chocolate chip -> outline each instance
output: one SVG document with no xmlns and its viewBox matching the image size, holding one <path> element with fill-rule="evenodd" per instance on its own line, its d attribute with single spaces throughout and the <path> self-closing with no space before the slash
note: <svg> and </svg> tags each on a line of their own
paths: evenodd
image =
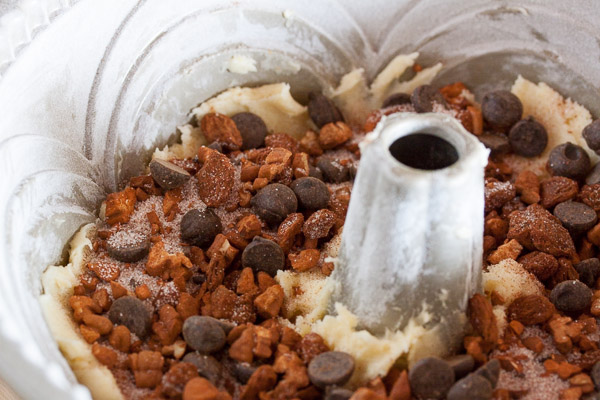
<svg viewBox="0 0 600 400">
<path fill-rule="evenodd" d="M 242 384 L 246 384 L 252 375 L 257 369 L 257 367 L 248 363 L 244 362 L 236 362 L 231 366 L 232 373 Z"/>
<path fill-rule="evenodd" d="M 247 245 L 242 254 L 242 266 L 251 268 L 257 273 L 262 270 L 272 276 L 276 275 L 277 271 L 283 269 L 285 265 L 285 256 L 283 251 L 279 245 L 273 241 L 257 236 Z"/>
<path fill-rule="evenodd" d="M 589 287 L 593 288 L 597 280 L 600 275 L 600 260 L 597 258 L 590 258 L 573 265 L 579 276 L 579 281 L 585 284 Z"/>
<path fill-rule="evenodd" d="M 136 242 L 124 243 L 117 243 L 109 239 L 106 244 L 106 248 L 109 256 L 116 260 L 123 262 L 130 263 L 136 262 L 144 258 L 148 254 L 150 246 L 150 241 L 145 238 Z"/>
<path fill-rule="evenodd" d="M 290 186 L 296 195 L 297 197 L 299 206 L 304 209 L 309 210 L 314 210 L 326 208 L 330 198 L 330 193 L 328 187 L 321 180 L 310 177 L 304 177 L 295 180 Z"/>
<path fill-rule="evenodd" d="M 351 376 L 354 370 L 355 364 L 353 357 L 346 353 L 335 351 L 328 351 L 318 355 L 311 360 L 308 366 L 308 375 L 311 382 L 316 386 L 320 388 L 324 388 L 330 385 L 342 385 L 346 383 Z"/>
<path fill-rule="evenodd" d="M 442 94 L 436 89 L 430 85 L 423 85 L 416 88 L 413 92 L 411 96 L 411 102 L 416 112 L 421 113 L 432 112 L 433 110 L 434 104 L 438 104 L 446 108 L 447 104 Z"/>
<path fill-rule="evenodd" d="M 584 311 L 590 306 L 592 298 L 592 291 L 587 285 L 577 280 L 568 280 L 560 283 L 554 287 L 550 294 L 550 300 L 558 310 L 567 313 L 579 313 Z"/>
<path fill-rule="evenodd" d="M 344 182 L 350 180 L 350 175 L 348 167 L 340 164 L 338 161 L 330 157 L 324 156 L 320 157 L 317 163 L 317 167 L 322 171 L 324 177 L 327 182 L 338 183 Z"/>
<path fill-rule="evenodd" d="M 140 338 L 144 338 L 147 334 L 149 330 L 152 317 L 151 313 L 140 299 L 130 296 L 124 296 L 113 301 L 108 314 L 109 319 L 115 324 L 125 326 Z"/>
<path fill-rule="evenodd" d="M 587 153 L 583 148 L 572 143 L 568 142 L 557 146 L 551 151 L 548 159 L 547 166 L 548 169 L 553 176 L 561 176 L 573 179 L 579 181 L 583 181 L 587 175 L 591 167 L 591 162 Z"/>
<path fill-rule="evenodd" d="M 314 166 L 310 165 L 309 166 L 309 176 L 320 180 L 322 181 L 324 179 L 323 176 L 322 171 L 318 168 Z"/>
<path fill-rule="evenodd" d="M 326 400 L 347 400 L 351 398 L 354 393 L 351 390 L 343 388 L 337 387 L 328 387 L 324 398 Z"/>
<path fill-rule="evenodd" d="M 600 163 L 597 163 L 588 174 L 584 182 L 588 185 L 593 185 L 599 183 L 600 183 Z"/>
<path fill-rule="evenodd" d="M 252 198 L 251 203 L 255 208 L 257 215 L 270 225 L 277 225 L 282 221 L 290 214 L 296 212 L 298 204 L 296 196 L 291 188 L 282 184 L 275 183 L 268 185 L 262 189 Z"/>
<path fill-rule="evenodd" d="M 571 201 L 567 201 L 556 205 L 553 214 L 557 217 L 572 236 L 576 237 L 582 235 L 594 226 L 597 221 L 597 215 L 594 209 L 583 203 Z"/>
<path fill-rule="evenodd" d="M 593 365 L 593 366 L 591 370 L 590 375 L 594 383 L 596 390 L 600 390 L 600 360 Z"/>
<path fill-rule="evenodd" d="M 489 381 L 493 388 L 495 388 L 499 378 L 500 372 L 500 363 L 498 359 L 492 359 L 482 366 L 476 370 L 473 374 L 481 376 Z"/>
<path fill-rule="evenodd" d="M 520 99 L 509 91 L 503 90 L 499 90 L 497 91 L 489 92 L 484 95 L 481 105 L 482 116 L 487 123 L 493 127 L 505 130 L 512 126 L 520 120 L 523 112 L 523 107 Z"/>
<path fill-rule="evenodd" d="M 196 352 L 192 352 L 187 354 L 181 361 L 193 364 L 197 368 L 199 376 L 206 378 L 212 383 L 216 385 L 218 382 L 222 374 L 222 370 L 221 363 L 211 356 L 207 355 L 200 354 Z"/>
<path fill-rule="evenodd" d="M 323 95 L 312 91 L 309 95 L 308 109 L 310 117 L 315 124 L 320 128 L 329 123 L 336 122 L 344 120 L 342 114 L 332 101 Z"/>
<path fill-rule="evenodd" d="M 211 143 L 207 146 L 206 147 L 216 151 L 220 153 L 223 153 L 223 146 L 218 142 L 214 142 L 212 143 Z"/>
<path fill-rule="evenodd" d="M 505 154 L 509 152 L 511 148 L 508 137 L 503 134 L 489 132 L 485 132 L 477 138 L 483 143 L 486 148 L 490 149 L 492 155 L 496 155 Z"/>
<path fill-rule="evenodd" d="M 492 398 L 493 394 L 493 390 L 489 381 L 480 375 L 471 374 L 460 380 L 454 384 L 448 393 L 447 400 L 461 400 L 465 399 L 474 400 L 488 400 Z"/>
<path fill-rule="evenodd" d="M 219 218 L 212 209 L 207 208 L 203 210 L 194 209 L 187 212 L 183 217 L 180 224 L 181 237 L 185 242 L 198 247 L 205 247 L 210 245 L 218 234 L 222 232 L 222 225 Z"/>
<path fill-rule="evenodd" d="M 510 130 L 508 136 L 511 147 L 515 154 L 525 157 L 532 157 L 540 155 L 546 147 L 548 142 L 548 136 L 545 128 L 531 117 L 517 122 Z"/>
<path fill-rule="evenodd" d="M 264 144 L 265 138 L 268 132 L 264 122 L 258 115 L 248 112 L 243 112 L 235 115 L 232 118 L 241 134 L 243 141 L 241 149 L 246 150 L 262 147 Z"/>
<path fill-rule="evenodd" d="M 589 148 L 599 154 L 600 148 L 600 119 L 596 119 L 585 127 L 582 132 L 582 135 L 586 142 Z"/>
<path fill-rule="evenodd" d="M 186 319 L 183 325 L 182 331 L 184 339 L 188 346 L 195 350 L 205 354 L 213 353 L 222 349 L 226 342 L 226 336 L 224 331 L 219 324 L 214 318 L 203 316 L 193 316 Z"/>
<path fill-rule="evenodd" d="M 409 381 L 413 395 L 419 399 L 442 399 L 455 382 L 454 372 L 449 363 L 436 357 L 428 357 L 422 359 L 415 363 L 409 371 Z"/>
<path fill-rule="evenodd" d="M 181 186 L 189 180 L 191 176 L 186 170 L 165 160 L 155 159 L 150 162 L 149 167 L 153 178 L 163 189 L 168 191 Z"/>
<path fill-rule="evenodd" d="M 446 362 L 448 362 L 454 371 L 456 380 L 462 378 L 468 374 L 473 371 L 475 364 L 474 358 L 468 354 L 461 354 L 446 359 Z"/>
<path fill-rule="evenodd" d="M 396 93 L 391 95 L 387 98 L 384 101 L 381 108 L 385 108 L 398 105 L 410 104 L 411 102 L 411 97 L 409 94 L 405 93 Z"/>
</svg>

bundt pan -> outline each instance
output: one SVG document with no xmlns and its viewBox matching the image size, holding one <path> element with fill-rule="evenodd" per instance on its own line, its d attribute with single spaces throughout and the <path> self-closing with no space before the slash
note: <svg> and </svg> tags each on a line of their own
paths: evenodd
<svg viewBox="0 0 600 400">
<path fill-rule="evenodd" d="M 104 195 L 118 188 L 127 178 L 141 172 L 153 149 L 176 139 L 175 126 L 185 122 L 187 112 L 199 102 L 231 86 L 286 81 L 291 84 L 294 96 L 303 103 L 308 91 L 336 84 L 344 73 L 361 66 L 370 80 L 397 54 L 419 51 L 422 66 L 442 61 L 445 67 L 434 83 L 440 85 L 462 79 L 479 95 L 489 89 L 508 88 L 518 74 L 534 81 L 544 81 L 599 115 L 600 9 L 594 1 L 455 1 L 317 0 L 302 2 L 290 0 L 26 0 L 0 2 L 5 13 L 0 22 L 0 166 L 0 376 L 23 399 L 90 399 L 89 391 L 78 383 L 58 349 L 45 322 L 37 299 L 41 292 L 40 275 L 47 266 L 65 261 L 67 242 L 83 224 L 93 221 Z M 242 75 L 228 72 L 224 66 L 233 54 L 249 55 L 257 61 L 257 71 Z"/>
</svg>

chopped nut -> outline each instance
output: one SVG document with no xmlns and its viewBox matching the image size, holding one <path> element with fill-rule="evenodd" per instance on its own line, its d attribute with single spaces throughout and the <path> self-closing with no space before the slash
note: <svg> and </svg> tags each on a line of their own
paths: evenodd
<svg viewBox="0 0 600 400">
<path fill-rule="evenodd" d="M 151 293 L 147 285 L 144 284 L 139 286 L 135 288 L 135 293 L 137 297 L 141 300 L 143 300 L 148 299 L 151 295 Z"/>
<path fill-rule="evenodd" d="M 297 351 L 303 361 L 307 364 L 315 357 L 320 354 L 330 350 L 328 346 L 325 343 L 322 337 L 316 333 L 312 332 L 302 338 L 302 340 L 298 343 L 297 347 Z"/>
<path fill-rule="evenodd" d="M 201 119 L 201 128 L 209 143 L 216 142 L 231 150 L 238 150 L 242 145 L 242 137 L 234 121 L 230 118 L 222 114 L 216 113 L 208 113 Z"/>
<path fill-rule="evenodd" d="M 159 311 L 159 320 L 152 325 L 152 329 L 160 339 L 161 344 L 165 346 L 172 344 L 181 332 L 183 324 L 182 320 L 177 311 L 170 305 L 166 304 L 161 307 Z"/>
<path fill-rule="evenodd" d="M 323 154 L 323 150 L 319 144 L 318 137 L 316 133 L 312 131 L 307 131 L 305 135 L 300 139 L 300 147 L 301 151 L 307 153 L 308 155 L 317 157 Z"/>
<path fill-rule="evenodd" d="M 292 247 L 297 235 L 301 233 L 304 222 L 304 216 L 300 213 L 293 213 L 288 215 L 284 221 L 280 225 L 278 229 L 278 243 L 285 253 L 288 253 Z"/>
<path fill-rule="evenodd" d="M 162 370 L 164 363 L 164 359 L 160 353 L 146 350 L 131 354 L 128 357 L 129 366 L 134 375 L 136 386 L 142 388 L 154 388 L 159 384 L 162 378 Z"/>
<path fill-rule="evenodd" d="M 479 294 L 474 294 L 469 301 L 468 314 L 471 324 L 477 333 L 482 336 L 485 341 L 491 345 L 495 345 L 498 339 L 499 335 L 495 316 L 494 316 L 491 303 L 483 296 Z"/>
<path fill-rule="evenodd" d="M 182 253 L 170 254 L 165 250 L 163 241 L 159 241 L 151 247 L 146 265 L 146 272 L 151 276 L 164 276 L 164 273 L 173 268 L 184 266 L 191 269 L 193 266 L 192 262 Z"/>
<path fill-rule="evenodd" d="M 130 348 L 131 340 L 131 335 L 129 330 L 125 325 L 120 325 L 115 327 L 111 333 L 109 337 L 109 342 L 111 346 L 120 351 L 124 353 L 128 353 Z"/>
<path fill-rule="evenodd" d="M 161 389 L 162 394 L 169 398 L 181 398 L 184 388 L 189 380 L 198 377 L 198 370 L 194 364 L 181 362 L 181 363 L 173 364 L 167 372 L 162 378 Z"/>
<path fill-rule="evenodd" d="M 326 124 L 320 129 L 318 138 L 321 148 L 326 149 L 332 149 L 344 143 L 352 138 L 352 131 L 350 127 L 343 122 L 339 121 Z"/>
<path fill-rule="evenodd" d="M 328 235 L 335 222 L 335 214 L 331 211 L 326 209 L 322 209 L 313 213 L 304 224 L 302 230 L 305 236 L 309 239 L 317 239 L 325 237 Z"/>
<path fill-rule="evenodd" d="M 317 266 L 320 258 L 320 251 L 316 249 L 307 249 L 295 254 L 289 253 L 288 257 L 291 263 L 292 269 L 302 272 L 307 271 Z"/>
<path fill-rule="evenodd" d="M 265 318 L 272 318 L 278 315 L 282 305 L 283 305 L 284 295 L 283 289 L 280 285 L 276 284 L 269 287 L 260 295 L 254 300 L 254 304 L 256 307 L 258 314 Z"/>
<path fill-rule="evenodd" d="M 508 259 L 516 260 L 523 248 L 517 240 L 513 239 L 508 242 L 498 247 L 498 249 L 491 254 L 487 259 L 491 264 L 497 264 L 503 260 Z"/>
<path fill-rule="evenodd" d="M 95 329 L 96 331 L 102 335 L 105 335 L 111 332 L 113 325 L 111 321 L 108 318 L 90 313 L 86 313 L 82 315 L 84 324 L 91 328 Z"/>
<path fill-rule="evenodd" d="M 262 365 L 253 373 L 248 381 L 247 385 L 243 387 L 240 396 L 240 400 L 253 400 L 258 399 L 258 394 L 267 391 L 275 386 L 277 379 L 276 373 L 272 367 L 268 365 Z"/>
<path fill-rule="evenodd" d="M 564 177 L 556 176 L 545 180 L 541 184 L 540 188 L 541 196 L 541 203 L 544 208 L 552 208 L 557 204 L 574 198 L 578 192 L 578 185 L 574 180 Z"/>
<path fill-rule="evenodd" d="M 526 325 L 540 324 L 548 320 L 554 312 L 554 307 L 550 301 L 545 296 L 537 295 L 528 295 L 517 298 L 509 305 L 507 315 L 512 320 L 516 320 Z"/>
<path fill-rule="evenodd" d="M 292 166 L 293 172 L 296 179 L 309 176 L 309 168 L 310 170 L 309 161 L 309 157 L 307 153 L 301 152 L 295 154 L 293 159 Z"/>
<path fill-rule="evenodd" d="M 534 204 L 539 202 L 541 198 L 539 193 L 540 189 L 540 184 L 538 176 L 534 172 L 526 170 L 521 172 L 517 177 L 515 183 L 515 187 L 521 199 L 525 203 L 530 204 Z"/>
<path fill-rule="evenodd" d="M 198 154 L 201 161 L 203 161 L 203 165 L 196 175 L 198 182 L 198 187 L 200 198 L 208 207 L 217 207 L 225 204 L 234 186 L 235 180 L 235 169 L 228 158 L 224 155 L 214 150 L 205 147 L 201 147 Z"/>
<path fill-rule="evenodd" d="M 101 363 L 109 368 L 113 368 L 117 362 L 117 353 L 111 349 L 105 346 L 100 345 L 95 342 L 92 346 L 92 353 L 97 360 Z"/>
<path fill-rule="evenodd" d="M 200 377 L 190 379 L 185 386 L 183 394 L 183 400 L 231 400 L 231 396 L 226 392 L 221 392 L 211 383 L 207 379 Z"/>
<path fill-rule="evenodd" d="M 110 225 L 114 225 L 118 223 L 125 223 L 129 222 L 130 217 L 134 210 L 135 204 L 137 200 L 135 191 L 132 187 L 128 187 L 120 192 L 112 193 L 107 196 L 105 204 L 106 204 L 105 211 L 106 222 Z"/>
<path fill-rule="evenodd" d="M 253 213 L 244 217 L 238 221 L 237 226 L 236 225 L 238 231 L 243 238 L 247 240 L 252 240 L 255 236 L 260 235 L 262 228 L 260 221 Z"/>
</svg>

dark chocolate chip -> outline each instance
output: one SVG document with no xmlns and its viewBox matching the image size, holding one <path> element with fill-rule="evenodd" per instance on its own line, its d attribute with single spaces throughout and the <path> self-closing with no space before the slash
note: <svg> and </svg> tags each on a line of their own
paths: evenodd
<svg viewBox="0 0 600 400">
<path fill-rule="evenodd" d="M 129 330 L 140 338 L 144 338 L 148 334 L 152 317 L 152 313 L 148 309 L 141 300 L 131 296 L 125 296 L 117 299 L 111 305 L 108 315 L 109 318 L 114 324 L 126 326 Z"/>
<path fill-rule="evenodd" d="M 195 350 L 205 354 L 213 353 L 222 349 L 226 342 L 226 336 L 224 331 L 216 319 L 204 316 L 193 316 L 186 319 L 183 325 L 182 331 L 184 339 L 188 346 Z"/>
<path fill-rule="evenodd" d="M 165 160 L 156 159 L 151 161 L 149 167 L 153 178 L 163 189 L 168 191 L 181 186 L 190 179 L 191 175 L 184 169 Z"/>
<path fill-rule="evenodd" d="M 343 388 L 339 387 L 328 387 L 326 391 L 324 399 L 327 400 L 348 400 L 353 396 L 354 392 L 348 389 Z"/>
<path fill-rule="evenodd" d="M 238 326 L 234 323 L 230 322 L 226 320 L 220 319 L 215 319 L 224 331 L 226 335 L 235 327 Z"/>
<path fill-rule="evenodd" d="M 597 280 L 600 275 L 600 260 L 597 258 L 590 258 L 573 265 L 579 276 L 579 281 L 587 285 L 588 287 L 593 288 L 595 285 Z"/>
<path fill-rule="evenodd" d="M 197 272 L 192 275 L 192 282 L 197 285 L 200 285 L 206 281 L 206 274 L 205 274 L 201 272 Z"/>
<path fill-rule="evenodd" d="M 595 225 L 597 221 L 597 215 L 594 209 L 583 203 L 571 201 L 566 201 L 555 206 L 553 214 L 558 218 L 571 235 L 576 237 L 585 233 Z"/>
<path fill-rule="evenodd" d="M 482 115 L 485 121 L 490 125 L 495 128 L 506 130 L 518 122 L 521 118 L 523 111 L 523 107 L 521 102 L 518 97 L 513 94 L 510 91 L 502 90 L 490 92 L 485 94 L 482 100 L 481 107 Z"/>
<path fill-rule="evenodd" d="M 210 245 L 218 234 L 222 232 L 222 225 L 219 218 L 212 209 L 208 208 L 202 211 L 195 209 L 188 211 L 183 217 L 180 224 L 181 237 L 185 242 L 198 247 L 205 247 Z"/>
<path fill-rule="evenodd" d="M 391 95 L 386 99 L 385 99 L 382 105 L 382 108 L 385 108 L 398 105 L 410 104 L 411 102 L 411 97 L 409 94 L 405 93 L 396 93 Z"/>
<path fill-rule="evenodd" d="M 322 180 L 310 177 L 301 177 L 303 178 L 296 179 L 290 186 L 296 195 L 300 207 L 309 210 L 316 210 L 326 208 L 329 202 L 330 197 L 330 193 L 328 188 Z"/>
<path fill-rule="evenodd" d="M 310 117 L 315 124 L 320 128 L 329 123 L 336 122 L 344 120 L 342 114 L 332 101 L 323 95 L 312 91 L 309 95 L 308 109 Z"/>
<path fill-rule="evenodd" d="M 511 147 L 515 154 L 525 157 L 532 157 L 540 155 L 546 147 L 548 142 L 548 136 L 545 128 L 531 117 L 517 122 L 510 130 L 508 136 Z"/>
<path fill-rule="evenodd" d="M 596 390 L 600 390 L 600 360 L 593 365 L 593 366 L 590 372 L 590 375 L 594 383 Z"/>
<path fill-rule="evenodd" d="M 600 154 L 600 118 L 592 122 L 585 127 L 582 132 L 582 135 L 586 142 L 589 148 L 596 152 L 598 154 Z"/>
<path fill-rule="evenodd" d="M 308 366 L 308 375 L 311 382 L 316 386 L 320 388 L 325 388 L 330 385 L 343 385 L 348 381 L 354 371 L 355 363 L 353 357 L 346 353 L 337 351 L 328 351 L 318 355 L 311 360 Z"/>
<path fill-rule="evenodd" d="M 597 163 L 591 170 L 588 174 L 584 182 L 588 185 L 593 185 L 599 183 L 600 183 L 600 163 Z"/>
<path fill-rule="evenodd" d="M 473 374 L 481 376 L 488 380 L 491 384 L 493 389 L 495 388 L 499 378 L 501 368 L 500 363 L 498 359 L 492 359 L 482 366 L 476 370 Z"/>
<path fill-rule="evenodd" d="M 216 151 L 220 153 L 223 153 L 223 146 L 218 142 L 213 142 L 206 146 L 206 147 Z"/>
<path fill-rule="evenodd" d="M 324 156 L 320 157 L 317 163 L 317 167 L 322 171 L 324 178 L 327 182 L 338 183 L 344 182 L 350 179 L 349 167 L 339 164 L 339 162 L 331 157 Z"/>
<path fill-rule="evenodd" d="M 422 359 L 415 363 L 409 371 L 409 382 L 413 395 L 419 399 L 441 399 L 445 397 L 448 391 L 455 382 L 454 372 L 449 363 L 436 357 L 428 357 Z"/>
<path fill-rule="evenodd" d="M 484 144 L 486 148 L 490 149 L 492 155 L 496 155 L 505 154 L 509 152 L 511 148 L 508 137 L 503 134 L 489 132 L 485 132 L 477 138 Z"/>
<path fill-rule="evenodd" d="M 285 256 L 283 251 L 279 245 L 273 241 L 257 236 L 247 245 L 242 254 L 242 266 L 251 268 L 256 272 L 263 271 L 272 276 L 276 275 L 277 271 L 283 269 L 285 265 Z"/>
<path fill-rule="evenodd" d="M 474 374 L 471 374 L 460 380 L 454 384 L 448 393 L 447 400 L 462 400 L 466 399 L 473 400 L 490 400 L 493 396 L 493 390 L 490 382 L 482 376 Z"/>
<path fill-rule="evenodd" d="M 270 184 L 263 188 L 252 198 L 251 203 L 254 207 L 258 216 L 270 225 L 277 225 L 285 219 L 290 214 L 296 212 L 298 204 L 296 196 L 291 188 L 282 184 L 274 183 L 276 184 Z"/>
<path fill-rule="evenodd" d="M 442 94 L 436 89 L 430 85 L 423 85 L 416 88 L 413 92 L 411 96 L 411 102 L 416 112 L 421 113 L 432 112 L 435 103 L 447 108 L 447 104 Z"/>
<path fill-rule="evenodd" d="M 192 352 L 187 354 L 182 360 L 184 362 L 190 363 L 194 365 L 197 369 L 200 376 L 205 378 L 215 385 L 217 384 L 222 374 L 222 368 L 221 363 L 211 356 L 207 355 L 200 354 L 196 352 Z"/>
<path fill-rule="evenodd" d="M 320 180 L 322 181 L 324 179 L 322 171 L 318 168 L 314 166 L 310 165 L 309 166 L 309 176 Z"/>
<path fill-rule="evenodd" d="M 587 153 L 583 148 L 572 143 L 568 142 L 557 146 L 551 151 L 547 163 L 547 168 L 553 176 L 561 176 L 573 179 L 579 181 L 583 181 L 591 168 L 591 162 Z"/>
<path fill-rule="evenodd" d="M 266 125 L 262 119 L 255 114 L 248 112 L 244 112 L 234 115 L 232 118 L 241 134 L 243 141 L 241 149 L 246 150 L 257 148 L 264 146 L 265 138 L 268 132 Z"/>
<path fill-rule="evenodd" d="M 231 370 L 232 368 L 232 373 L 242 384 L 246 384 L 251 376 L 257 369 L 257 367 L 248 363 L 244 362 L 237 362 L 232 365 Z"/>
<path fill-rule="evenodd" d="M 589 308 L 592 300 L 592 290 L 586 285 L 578 280 L 568 280 L 560 283 L 553 288 L 550 294 L 550 300 L 558 310 L 569 314 L 582 312 Z"/>
<path fill-rule="evenodd" d="M 471 355 L 467 354 L 461 354 L 445 359 L 450 365 L 453 369 L 455 374 L 455 378 L 459 379 L 464 377 L 473 371 L 475 364 L 475 360 Z"/>
<path fill-rule="evenodd" d="M 150 241 L 147 239 L 143 239 L 139 241 L 131 243 L 116 243 L 109 239 L 106 244 L 106 248 L 109 256 L 116 260 L 123 262 L 130 263 L 136 262 L 144 258 L 148 254 L 150 246 Z"/>
</svg>

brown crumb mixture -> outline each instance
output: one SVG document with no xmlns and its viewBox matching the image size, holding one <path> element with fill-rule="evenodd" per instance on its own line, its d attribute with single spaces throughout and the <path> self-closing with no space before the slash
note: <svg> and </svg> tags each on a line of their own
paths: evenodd
<svg viewBox="0 0 600 400">
<path fill-rule="evenodd" d="M 543 128 L 521 119 L 522 105 L 510 92 L 500 91 L 486 95 L 481 106 L 470 102 L 466 86 L 460 82 L 436 90 L 425 84 L 411 95 L 397 94 L 384 101 L 385 108 L 371 112 L 363 127 L 348 126 L 332 101 L 317 93 L 310 95 L 309 113 L 317 128 L 298 140 L 283 133 L 268 134 L 261 118 L 247 112 L 231 117 L 210 113 L 199 122 L 210 145 L 199 149 L 196 158 L 151 162 L 151 174 L 132 178 L 124 190 L 107 196 L 104 222 L 99 227 L 94 252 L 70 301 L 74 318 L 97 359 L 112 371 L 126 399 L 382 399 L 407 400 L 416 398 L 577 399 L 594 391 L 596 379 L 600 379 L 600 333 L 596 317 L 600 315 L 600 261 L 595 258 L 600 244 L 600 228 L 595 214 L 600 211 L 600 183 L 586 184 L 572 177 L 588 174 L 562 162 L 560 153 L 549 167 L 552 177 L 542 180 L 530 171 L 515 173 L 502 157 L 511 153 L 534 155 L 545 147 Z M 517 260 L 545 286 L 544 294 L 523 296 L 507 304 L 498 293 L 476 294 L 469 302 L 470 329 L 464 339 L 463 354 L 446 360 L 426 358 L 409 369 L 398 367 L 352 391 L 343 387 L 353 372 L 354 362 L 348 354 L 332 351 L 315 332 L 303 337 L 278 320 L 285 295 L 273 277 L 280 270 L 332 272 L 333 264 L 325 261 L 326 246 L 342 228 L 360 155 L 358 144 L 366 132 L 371 131 L 384 114 L 433 110 L 452 115 L 492 150 L 485 174 L 485 206 L 484 268 L 506 259 Z M 507 327 L 500 332 L 494 305 L 506 307 Z"/>
</svg>

